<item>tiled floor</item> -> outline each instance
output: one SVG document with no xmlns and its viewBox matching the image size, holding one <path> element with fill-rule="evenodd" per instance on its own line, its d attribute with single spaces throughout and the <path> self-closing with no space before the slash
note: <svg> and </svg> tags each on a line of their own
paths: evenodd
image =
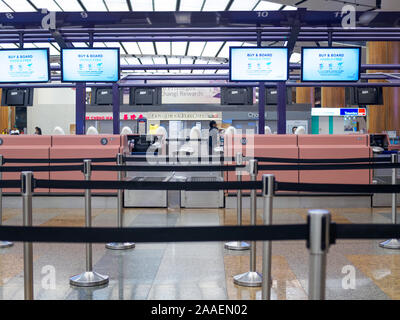
<svg viewBox="0 0 400 320">
<path fill-rule="evenodd" d="M 239 287 L 233 284 L 232 276 L 249 270 L 248 251 L 235 252 L 224 249 L 223 243 L 138 243 L 134 250 L 118 251 L 106 250 L 103 244 L 93 244 L 93 270 L 110 276 L 110 284 L 102 288 L 77 288 L 69 286 L 69 277 L 85 270 L 85 244 L 34 243 L 34 282 L 35 299 L 213 299 L 260 299 L 261 293 L 260 288 Z M 326 299 L 400 299 L 400 251 L 379 248 L 377 240 L 343 240 L 331 247 L 328 256 Z M 272 299 L 307 299 L 308 253 L 304 241 L 273 242 L 272 276 L 273 280 Z M 226 225 L 236 224 L 236 209 L 127 209 L 124 216 L 126 226 L 169 226 Z M 12 248 L 0 249 L 0 299 L 23 299 L 23 268 L 22 243 L 16 243 Z M 331 209 L 333 221 L 339 223 L 391 223 L 390 208 L 360 208 L 356 209 Z M 34 225 L 51 226 L 84 226 L 84 209 L 34 209 Z M 307 209 L 274 209 L 273 224 L 290 224 L 305 223 Z M 93 209 L 93 226 L 114 226 L 116 222 L 115 209 Z M 22 215 L 19 209 L 4 209 L 4 225 L 22 225 Z M 262 242 L 257 244 L 257 270 L 261 272 L 261 258 Z M 243 210 L 243 224 L 249 224 L 249 210 Z M 262 222 L 260 209 L 257 221 Z"/>
</svg>

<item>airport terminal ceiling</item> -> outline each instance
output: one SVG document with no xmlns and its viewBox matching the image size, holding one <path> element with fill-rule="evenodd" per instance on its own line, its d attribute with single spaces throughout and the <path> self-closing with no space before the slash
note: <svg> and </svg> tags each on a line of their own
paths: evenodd
<svg viewBox="0 0 400 320">
<path fill-rule="evenodd" d="M 365 48 L 365 42 L 367 38 L 346 36 L 341 33 L 328 39 L 328 32 L 321 33 L 317 41 L 300 41 L 308 38 L 313 39 L 312 28 L 327 26 L 340 27 L 340 18 L 332 15 L 335 10 L 339 13 L 345 4 L 351 4 L 356 8 L 358 21 L 364 21 L 363 27 L 390 27 L 399 24 L 398 18 L 393 11 L 400 10 L 400 3 L 395 0 L 353 0 L 345 1 L 329 0 L 325 1 L 313 0 L 279 0 L 273 1 L 251 0 L 69 0 L 0 0 L 0 19 L 3 27 L 0 31 L 0 48 L 19 48 L 22 39 L 24 48 L 46 47 L 50 49 L 52 65 L 58 68 L 60 46 L 88 47 L 92 43 L 94 47 L 119 47 L 121 54 L 121 66 L 180 65 L 213 65 L 228 64 L 229 46 L 257 46 L 257 37 L 254 21 L 261 27 L 265 28 L 261 37 L 261 46 L 287 46 L 292 39 L 294 22 L 299 21 L 302 26 L 310 29 L 301 29 L 296 40 L 290 59 L 290 63 L 299 63 L 301 58 L 300 51 L 302 46 L 326 46 L 331 39 L 333 45 L 346 46 L 361 46 Z M 228 75 L 229 69 L 213 69 L 209 66 L 205 69 L 152 69 L 121 70 L 122 77 L 130 75 L 179 75 L 183 74 L 196 75 Z M 41 20 L 46 14 L 42 7 L 51 12 L 56 12 L 55 27 L 60 37 L 41 29 Z M 311 11 L 331 11 L 319 16 L 318 21 Z M 254 19 L 258 12 L 267 12 L 267 16 Z M 199 32 L 196 27 L 206 26 L 209 31 Z M 25 29 L 23 33 L 10 33 L 12 29 L 19 30 Z M 167 28 L 174 28 L 174 33 L 162 31 Z M 59 70 L 53 70 L 54 77 L 59 74 Z M 216 32 L 217 27 L 227 27 Z M 23 12 L 23 20 L 17 17 Z M 159 28 L 157 32 L 151 29 Z M 55 41 L 48 42 L 49 38 Z"/>
</svg>

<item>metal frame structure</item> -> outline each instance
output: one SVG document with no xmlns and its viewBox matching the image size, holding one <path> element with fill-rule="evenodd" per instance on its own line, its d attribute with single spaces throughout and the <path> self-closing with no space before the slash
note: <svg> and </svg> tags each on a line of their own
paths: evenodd
<svg viewBox="0 0 400 320">
<path fill-rule="evenodd" d="M 356 12 L 357 28 L 349 29 L 341 27 L 342 17 L 339 12 L 319 11 L 309 11 L 303 8 L 293 11 L 269 11 L 169 12 L 57 12 L 54 18 L 54 27 L 43 28 L 43 20 L 50 13 L 46 12 L 15 13 L 0 13 L 0 45 L 4 43 L 18 43 L 22 49 L 26 43 L 57 43 L 60 48 L 73 47 L 73 42 L 86 42 L 90 48 L 97 42 L 159 42 L 234 41 L 252 42 L 258 46 L 271 46 L 283 41 L 292 53 L 296 42 L 315 42 L 318 47 L 321 42 L 327 42 L 330 47 L 333 42 L 344 42 L 359 46 L 359 42 L 370 41 L 400 41 L 400 12 Z M 370 74 L 364 73 L 360 76 L 362 81 L 374 80 L 385 80 L 389 82 L 326 83 L 306 82 L 295 82 L 301 78 L 297 70 L 301 69 L 301 64 L 290 64 L 291 75 L 287 83 L 265 82 L 228 83 L 229 75 L 219 74 L 137 75 L 133 74 L 122 77 L 120 81 L 113 85 L 113 91 L 117 92 L 119 87 L 193 87 L 258 86 L 261 95 L 259 101 L 259 114 L 265 114 L 265 100 L 263 96 L 266 87 L 277 87 L 278 95 L 278 133 L 285 133 L 286 111 L 286 87 L 310 87 L 337 86 L 346 87 L 350 86 L 363 87 L 375 86 L 386 87 L 400 87 L 400 74 L 391 72 Z M 76 87 L 76 134 L 85 134 L 85 112 L 86 108 L 85 87 L 110 87 L 111 84 L 47 83 L 49 84 L 21 84 L 17 86 L 38 88 L 53 87 Z M 194 64 L 121 65 L 121 70 L 127 71 L 144 70 L 217 70 L 226 70 L 230 68 L 227 63 L 207 64 Z M 221 83 L 190 83 L 180 84 L 166 83 L 138 84 L 136 80 L 204 80 L 221 80 Z M 361 71 L 374 70 L 400 70 L 400 65 L 361 65 Z M 113 134 L 119 134 L 119 99 L 114 98 Z M 265 117 L 259 117 L 259 133 L 264 133 Z M 61 67 L 52 65 L 51 70 L 57 73 Z M 52 81 L 58 81 L 60 76 L 53 74 Z M 16 87 L 16 85 L 4 85 L 1 87 Z"/>
</svg>

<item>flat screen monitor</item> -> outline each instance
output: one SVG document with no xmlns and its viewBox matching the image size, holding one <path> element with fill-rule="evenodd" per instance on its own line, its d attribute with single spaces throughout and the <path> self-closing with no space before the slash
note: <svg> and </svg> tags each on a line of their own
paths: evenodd
<svg viewBox="0 0 400 320">
<path fill-rule="evenodd" d="M 119 52 L 119 48 L 69 48 L 61 50 L 61 78 L 63 82 L 115 82 L 119 80 L 120 59 Z"/>
<path fill-rule="evenodd" d="M 229 61 L 230 67 L 230 81 L 284 81 L 288 80 L 289 61 L 288 56 L 288 48 L 284 47 L 230 47 L 230 57 Z"/>
<path fill-rule="evenodd" d="M 316 48 L 302 47 L 301 65 L 302 71 L 301 73 L 302 81 L 343 82 L 354 82 L 359 81 L 361 64 L 361 48 L 357 47 L 347 48 L 340 47 Z"/>
<path fill-rule="evenodd" d="M 0 49 L 0 64 L 1 68 L 0 77 L 0 83 L 33 83 L 48 82 L 50 79 L 49 52 L 49 48 L 39 48 L 35 49 Z"/>
</svg>

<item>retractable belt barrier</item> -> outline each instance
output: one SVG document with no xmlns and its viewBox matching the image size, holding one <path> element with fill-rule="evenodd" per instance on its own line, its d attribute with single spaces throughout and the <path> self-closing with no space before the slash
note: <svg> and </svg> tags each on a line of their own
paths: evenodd
<svg viewBox="0 0 400 320">
<path fill-rule="evenodd" d="M 260 162 L 271 162 L 294 163 L 316 163 L 314 164 L 323 163 L 363 163 L 368 162 L 366 163 L 385 162 L 390 162 L 392 158 L 388 157 L 372 158 L 353 158 L 331 159 L 301 159 L 285 158 L 263 157 L 254 157 L 254 159 L 256 159 Z"/>
<path fill-rule="evenodd" d="M 208 182 L 163 182 L 141 181 L 117 181 L 97 180 L 85 181 L 63 180 L 45 180 L 35 179 L 34 184 L 36 188 L 73 189 L 102 189 L 145 190 L 181 190 L 204 191 L 213 190 L 236 189 L 262 189 L 262 181 L 230 182 L 220 182 L 216 181 Z"/>
<path fill-rule="evenodd" d="M 31 159 L 9 158 L 3 158 L 3 164 L 8 163 L 61 163 L 81 163 L 85 160 L 88 158 L 74 158 L 52 159 Z M 89 158 L 93 163 L 96 162 L 96 163 L 103 162 L 116 162 L 116 158 L 114 157 L 115 158 L 108 157 L 110 158 Z"/>
<path fill-rule="evenodd" d="M 127 190 L 186 190 L 197 191 L 238 190 L 244 190 L 263 189 L 262 181 L 243 181 L 221 182 L 217 181 L 205 182 L 163 182 L 141 181 L 120 181 L 98 180 L 85 181 L 65 180 L 56 180 L 34 179 L 33 184 L 34 188 L 75 189 L 104 189 Z M 282 182 L 276 181 L 274 187 L 274 191 L 292 191 L 315 192 L 354 193 L 364 193 L 368 194 L 377 193 L 400 193 L 400 185 L 386 184 L 373 185 L 355 184 L 328 184 L 300 183 Z M 0 188 L 21 188 L 21 180 L 0 180 Z"/>
<path fill-rule="evenodd" d="M 83 169 L 83 165 L 67 165 L 65 166 L 60 165 L 56 166 L 20 166 L 10 167 L 0 166 L 0 172 L 19 172 L 28 171 L 39 172 L 60 171 L 82 171 Z"/>
<path fill-rule="evenodd" d="M 331 159 L 299 159 L 289 158 L 267 157 L 244 157 L 243 160 L 246 161 L 251 159 L 255 159 L 259 162 L 266 162 L 289 163 L 307 163 L 311 164 L 332 163 L 376 163 L 385 162 L 390 163 L 391 159 L 389 155 L 388 157 L 370 158 L 353 158 Z M 210 161 L 231 162 L 235 161 L 235 158 L 231 157 L 216 156 L 206 157 L 171 156 L 166 156 L 150 155 L 146 157 L 140 156 L 136 156 L 131 157 L 125 156 L 124 159 L 125 161 L 134 162 L 143 162 L 152 161 L 163 162 L 161 161 L 170 162 L 193 162 L 195 161 L 200 162 L 208 160 Z"/>
<path fill-rule="evenodd" d="M 8 226 L 0 226 L 0 238 L 8 239 L 12 241 L 43 242 L 71 242 L 75 243 L 84 242 L 88 242 L 103 243 L 111 241 L 125 242 L 129 241 L 140 242 L 162 242 L 215 241 L 234 240 L 238 238 L 255 241 L 268 240 L 306 240 L 308 234 L 307 225 L 297 225 L 248 226 L 177 227 L 137 227 L 133 228 L 129 227 L 120 228 L 94 227 L 87 228 L 83 227 L 30 227 Z"/>
<path fill-rule="evenodd" d="M 259 165 L 259 170 L 281 171 L 300 170 L 298 171 L 307 170 L 356 170 L 377 169 L 400 168 L 400 163 L 372 163 L 368 164 L 328 164 L 306 165 L 300 165 L 302 164 L 294 165 Z"/>
<path fill-rule="evenodd" d="M 99 227 L 40 227 L 0 226 L 0 238 L 13 241 L 36 242 L 80 243 L 84 242 L 103 243 L 111 241 L 127 242 L 125 241 L 144 242 L 204 242 L 234 240 L 238 238 L 251 241 L 272 241 L 309 240 L 309 224 L 286 224 L 284 225 L 231 226 L 167 227 L 127 227 L 121 228 Z M 400 225 L 388 224 L 342 224 L 330 223 L 330 244 L 334 244 L 337 239 L 373 239 L 396 238 L 400 237 Z"/>
<path fill-rule="evenodd" d="M 123 166 L 101 165 L 93 165 L 92 168 L 93 171 L 140 171 L 144 172 L 153 171 L 171 171 L 182 172 L 195 171 L 200 172 L 215 171 L 235 171 L 236 169 L 245 168 L 245 165 L 181 165 L 177 166 L 173 165 L 159 165 L 137 166 L 128 166 L 130 165 Z"/>
</svg>

